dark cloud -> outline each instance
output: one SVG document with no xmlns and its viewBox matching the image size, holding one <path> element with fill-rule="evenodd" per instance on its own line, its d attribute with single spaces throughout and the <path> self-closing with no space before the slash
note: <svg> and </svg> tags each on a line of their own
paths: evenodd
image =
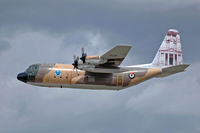
<svg viewBox="0 0 200 133">
<path fill-rule="evenodd" d="M 88 31 L 93 32 L 101 32 L 102 36 L 107 40 L 109 45 L 113 45 L 121 43 L 126 43 L 133 45 L 135 49 L 133 54 L 139 56 L 144 60 L 136 63 L 143 63 L 152 59 L 164 36 L 169 28 L 175 28 L 179 30 L 181 34 L 184 51 L 190 53 L 190 56 L 185 56 L 185 61 L 198 61 L 199 54 L 195 51 L 200 47 L 196 44 L 200 43 L 198 37 L 200 34 L 199 22 L 200 24 L 200 17 L 199 13 L 200 9 L 200 5 L 199 1 L 193 0 L 191 2 L 185 1 L 181 2 L 175 1 L 162 2 L 155 0 L 149 2 L 144 0 L 140 1 L 133 1 L 127 0 L 123 2 L 111 0 L 112 1 L 102 1 L 96 2 L 89 0 L 79 1 L 63 0 L 59 1 L 47 0 L 49 1 L 44 0 L 40 2 L 20 0 L 21 1 L 1 1 L 0 8 L 1 13 L 0 18 L 1 20 L 0 25 L 0 29 L 6 29 L 6 32 L 10 32 L 12 33 L 16 31 L 29 29 L 40 30 L 58 34 L 62 34 L 74 32 Z M 148 57 L 142 53 L 146 52 L 151 54 Z M 153 49 L 148 49 L 150 45 Z"/>
<path fill-rule="evenodd" d="M 197 73 L 199 68 L 199 55 L 200 17 L 199 13 L 200 9 L 200 2 L 195 0 L 171 1 L 162 2 L 158 0 L 147 1 L 143 0 L 107 1 L 99 1 L 85 0 L 81 1 L 63 0 L 56 1 L 50 0 L 35 1 L 29 0 L 21 0 L 15 1 L 8 0 L 4 1 L 0 1 L 0 53 L 4 51 L 0 57 L 1 62 L 0 69 L 0 132 L 5 133 L 19 132 L 24 133 L 46 132 L 50 133 L 79 132 L 87 133 L 114 132 L 137 132 L 141 133 L 148 132 L 160 132 L 185 133 L 190 132 L 195 133 L 200 132 L 200 109 L 198 105 L 199 97 L 200 75 Z M 57 88 L 51 89 L 32 86 L 22 83 L 16 80 L 17 73 L 26 69 L 30 64 L 39 63 L 71 63 L 73 54 L 80 54 L 80 49 L 83 45 L 89 54 L 101 54 L 111 48 L 116 44 L 131 44 L 133 47 L 122 65 L 128 65 L 140 63 L 148 63 L 152 60 L 166 33 L 169 28 L 177 28 L 181 34 L 182 44 L 184 55 L 184 62 L 192 64 L 185 73 L 178 74 L 170 77 L 150 80 L 137 86 L 120 91 L 105 91 L 75 90 L 67 88 Z"/>
</svg>

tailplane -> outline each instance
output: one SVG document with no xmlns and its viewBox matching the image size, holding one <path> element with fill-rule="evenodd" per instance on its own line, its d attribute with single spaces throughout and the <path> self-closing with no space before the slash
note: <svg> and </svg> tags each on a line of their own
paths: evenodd
<svg viewBox="0 0 200 133">
<path fill-rule="evenodd" d="M 174 29 L 169 29 L 167 33 L 157 53 L 152 63 L 153 66 L 166 67 L 174 66 L 178 65 L 182 65 L 183 63 L 183 56 L 182 52 L 180 36 L 178 31 Z"/>
<path fill-rule="evenodd" d="M 187 64 L 181 64 L 183 65 L 178 65 L 165 68 L 162 68 L 162 73 L 156 77 L 164 77 L 174 74 L 181 72 L 184 72 L 185 70 L 189 65 Z"/>
</svg>

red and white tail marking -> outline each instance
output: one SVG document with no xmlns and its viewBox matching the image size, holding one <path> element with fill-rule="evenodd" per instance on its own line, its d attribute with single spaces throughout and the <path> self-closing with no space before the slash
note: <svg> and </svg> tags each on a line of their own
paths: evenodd
<svg viewBox="0 0 200 133">
<path fill-rule="evenodd" d="M 183 60 L 182 53 L 181 45 L 180 36 L 178 31 L 174 29 L 169 29 L 167 33 L 157 53 L 152 63 L 152 65 L 157 66 L 173 66 L 183 64 Z"/>
</svg>

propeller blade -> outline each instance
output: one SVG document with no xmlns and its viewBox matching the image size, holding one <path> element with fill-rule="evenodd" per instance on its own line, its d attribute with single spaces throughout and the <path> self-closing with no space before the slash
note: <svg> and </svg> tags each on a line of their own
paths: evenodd
<svg viewBox="0 0 200 133">
<path fill-rule="evenodd" d="M 76 58 L 76 55 L 74 53 L 73 57 L 75 61 Z"/>
<path fill-rule="evenodd" d="M 80 59 L 81 59 L 84 64 L 86 61 L 86 57 L 87 55 L 84 51 L 84 47 L 82 47 L 82 55 Z"/>
<path fill-rule="evenodd" d="M 84 47 L 82 47 L 82 56 L 84 53 Z"/>
<path fill-rule="evenodd" d="M 78 55 L 76 59 L 78 62 L 79 58 Z"/>
</svg>

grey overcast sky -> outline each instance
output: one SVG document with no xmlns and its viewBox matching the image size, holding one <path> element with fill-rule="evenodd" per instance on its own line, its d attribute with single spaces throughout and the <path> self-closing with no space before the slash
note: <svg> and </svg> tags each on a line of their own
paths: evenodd
<svg viewBox="0 0 200 133">
<path fill-rule="evenodd" d="M 0 133 L 103 133 L 134 133 L 132 132 L 143 133 L 149 132 L 156 133 L 200 133 L 200 72 L 199 74 L 200 63 L 200 0 L 103 0 L 99 1 L 89 0 L 6 0 L 0 0 L 0 59 L 1 63 L 0 68 Z M 133 87 L 120 91 L 97 91 L 63 88 L 44 88 L 27 85 L 16 80 L 17 73 L 24 71 L 30 64 L 39 63 L 67 63 L 71 64 L 72 60 L 73 54 L 79 54 L 82 46 L 84 46 L 88 54 L 101 54 L 117 44 L 129 44 L 133 47 L 122 65 L 128 65 L 144 63 L 148 63 L 152 61 L 167 31 L 169 28 L 175 28 L 180 32 L 183 51 L 184 62 L 192 65 L 185 72 L 165 78 L 159 79 L 153 79 Z"/>
</svg>

